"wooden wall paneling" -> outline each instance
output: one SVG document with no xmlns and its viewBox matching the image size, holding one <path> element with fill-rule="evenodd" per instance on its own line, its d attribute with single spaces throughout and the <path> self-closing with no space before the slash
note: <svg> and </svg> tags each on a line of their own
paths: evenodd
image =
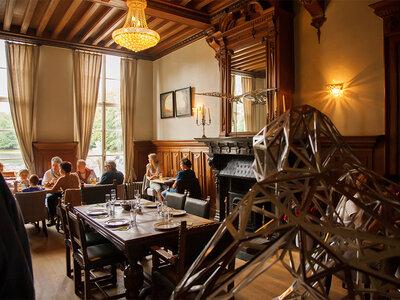
<svg viewBox="0 0 400 300">
<path fill-rule="evenodd" d="M 51 165 L 51 157 L 58 156 L 65 161 L 68 161 L 72 163 L 73 172 L 76 168 L 76 162 L 78 158 L 78 142 L 58 143 L 49 143 L 33 142 L 34 159 L 36 168 L 36 172 L 39 177 L 43 176 L 46 170 L 50 169 Z"/>
<path fill-rule="evenodd" d="M 172 177 L 175 177 L 180 170 L 181 153 L 178 151 L 173 151 L 175 150 L 171 151 L 171 160 L 172 158 L 171 165 L 171 170 L 169 175 Z"/>
<path fill-rule="evenodd" d="M 146 166 L 148 162 L 148 154 L 155 152 L 155 148 L 151 141 L 135 141 L 133 142 L 134 148 L 134 169 L 137 179 L 135 180 L 141 181 L 146 171 Z"/>
</svg>

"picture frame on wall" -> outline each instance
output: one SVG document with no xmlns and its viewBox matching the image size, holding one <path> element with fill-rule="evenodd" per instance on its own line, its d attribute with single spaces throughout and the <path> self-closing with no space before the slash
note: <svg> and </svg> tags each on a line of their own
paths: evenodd
<svg viewBox="0 0 400 300">
<path fill-rule="evenodd" d="M 187 116 L 191 116 L 192 112 L 192 94 L 191 87 L 175 90 L 175 106 L 176 116 L 179 117 Z"/>
<path fill-rule="evenodd" d="M 175 109 L 175 95 L 174 91 L 171 91 L 160 94 L 160 109 L 161 119 L 169 118 L 173 118 L 174 117 Z"/>
</svg>

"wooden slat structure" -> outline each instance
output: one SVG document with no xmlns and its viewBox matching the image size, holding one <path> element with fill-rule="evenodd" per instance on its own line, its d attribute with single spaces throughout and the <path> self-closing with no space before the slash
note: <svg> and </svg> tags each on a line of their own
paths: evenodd
<svg viewBox="0 0 400 300">
<path fill-rule="evenodd" d="M 161 37 L 160 43 L 153 48 L 136 54 L 114 43 L 111 36 L 113 31 L 123 26 L 127 10 L 126 0 L 6 0 L 0 2 L 0 38 L 11 40 L 34 42 L 42 44 L 60 45 L 75 48 L 85 48 L 89 50 L 98 50 L 113 54 L 128 55 L 133 57 L 154 60 L 205 36 L 205 32 L 211 28 L 213 18 L 230 7 L 246 1 L 240 0 L 149 0 L 145 11 L 149 28 L 157 31 Z"/>
</svg>

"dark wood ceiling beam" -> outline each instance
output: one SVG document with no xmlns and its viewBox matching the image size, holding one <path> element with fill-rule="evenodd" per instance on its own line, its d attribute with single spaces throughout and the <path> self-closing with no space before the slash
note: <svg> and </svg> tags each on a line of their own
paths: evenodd
<svg viewBox="0 0 400 300">
<path fill-rule="evenodd" d="M 89 20 L 93 15 L 100 5 L 99 3 L 93 3 L 90 7 L 84 14 L 80 19 L 77 24 L 76 24 L 68 35 L 66 39 L 67 41 L 71 41 L 74 37 L 83 27 Z"/>
<path fill-rule="evenodd" d="M 193 27 L 203 29 L 208 29 L 211 25 L 210 18 L 206 13 L 171 3 L 159 0 L 147 0 L 147 7 L 145 11 L 146 15 L 164 19 Z M 125 10 L 129 9 L 128 8 L 125 1 L 120 0 L 110 0 L 106 2 L 102 0 L 85 0 L 89 1 Z"/>
<path fill-rule="evenodd" d="M 241 1 L 246 1 L 246 0 L 220 0 L 216 1 L 213 1 L 215 2 L 209 4 L 207 8 L 208 13 L 212 15 L 219 14 L 217 13 L 228 8 L 235 5 L 237 3 Z M 247 1 L 248 2 L 252 0 L 247 0 Z"/>
<path fill-rule="evenodd" d="M 49 21 L 55 10 L 60 0 L 51 0 L 44 14 L 41 19 L 41 21 L 36 31 L 36 35 L 38 36 L 42 36 L 42 34 Z"/>
<path fill-rule="evenodd" d="M 200 0 L 199 2 L 194 5 L 194 9 L 199 10 L 203 8 L 205 6 L 209 4 L 215 0 Z"/>
<path fill-rule="evenodd" d="M 164 21 L 164 22 L 155 27 L 153 30 L 157 31 L 160 35 L 167 31 L 169 29 L 173 26 L 175 25 L 175 23 L 170 21 Z"/>
<path fill-rule="evenodd" d="M 23 21 L 21 26 L 20 33 L 24 34 L 26 33 L 28 29 L 33 16 L 33 14 L 37 5 L 38 1 L 39 0 L 29 0 L 29 2 L 25 11 Z"/>
<path fill-rule="evenodd" d="M 56 39 L 58 36 L 75 12 L 76 10 L 82 2 L 82 0 L 74 0 L 70 5 L 68 9 L 56 27 L 53 32 L 52 37 L 54 39 Z"/>
<path fill-rule="evenodd" d="M 255 61 L 255 62 L 247 64 L 241 67 L 242 69 L 249 70 L 254 69 L 257 65 L 257 67 L 262 66 L 266 66 L 266 63 L 265 62 Z"/>
<path fill-rule="evenodd" d="M 151 21 L 147 23 L 148 27 L 154 30 L 156 29 L 153 29 L 164 21 L 164 20 L 158 18 L 150 17 L 151 19 Z"/>
<path fill-rule="evenodd" d="M 161 35 L 163 36 L 160 36 L 160 41 L 162 42 L 166 40 L 170 37 L 177 34 L 183 30 L 188 30 L 188 26 L 186 25 L 177 24 L 171 28 L 166 32 Z"/>
<path fill-rule="evenodd" d="M 107 36 L 111 35 L 112 32 L 123 25 L 126 19 L 126 17 L 127 11 L 123 12 L 121 16 L 120 16 L 114 21 L 105 29 L 102 32 L 95 40 L 95 41 L 91 44 L 96 45 L 101 41 L 104 40 Z"/>
<path fill-rule="evenodd" d="M 98 19 L 99 21 L 94 23 L 89 30 L 86 31 L 84 36 L 80 39 L 79 43 L 84 43 L 91 35 L 96 33 L 96 32 L 100 31 L 100 27 L 109 20 L 112 16 L 113 15 L 119 11 L 119 9 L 115 8 L 107 8 L 107 9 Z"/>
<path fill-rule="evenodd" d="M 179 5 L 184 6 L 185 6 L 190 2 L 193 0 L 182 0 Z"/>
<path fill-rule="evenodd" d="M 9 31 L 11 26 L 13 14 L 13 12 L 16 0 L 7 0 L 6 5 L 5 14 L 4 16 L 3 29 Z"/>
<path fill-rule="evenodd" d="M 250 59 L 243 61 L 239 63 L 231 64 L 233 68 L 234 67 L 240 68 L 242 66 L 251 64 L 257 62 L 264 62 L 266 61 L 265 56 L 257 56 Z"/>
<path fill-rule="evenodd" d="M 156 54 L 165 50 L 172 46 L 180 41 L 185 40 L 185 39 L 198 33 L 199 29 L 194 28 L 187 30 L 183 30 L 176 34 L 172 37 L 162 42 L 157 45 L 157 48 L 152 48 L 155 49 L 149 52 L 151 54 Z"/>
</svg>

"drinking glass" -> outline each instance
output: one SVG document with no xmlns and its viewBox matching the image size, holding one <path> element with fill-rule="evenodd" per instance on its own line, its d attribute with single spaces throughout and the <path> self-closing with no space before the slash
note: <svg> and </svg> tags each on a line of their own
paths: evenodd
<svg viewBox="0 0 400 300">
<path fill-rule="evenodd" d="M 130 218 L 131 226 L 133 226 L 137 224 L 136 218 L 137 214 L 137 211 L 133 200 L 131 200 Z"/>
<path fill-rule="evenodd" d="M 160 217 L 162 216 L 163 204 L 163 202 L 158 199 L 156 199 L 155 204 L 156 202 L 157 209 L 156 214 Z"/>
<path fill-rule="evenodd" d="M 173 222 L 172 221 L 173 216 L 172 212 L 172 209 L 167 207 L 165 207 L 163 213 L 163 219 L 165 223 Z"/>
<path fill-rule="evenodd" d="M 105 199 L 106 207 L 108 215 L 111 215 L 111 199 L 110 194 L 105 194 Z"/>
</svg>

